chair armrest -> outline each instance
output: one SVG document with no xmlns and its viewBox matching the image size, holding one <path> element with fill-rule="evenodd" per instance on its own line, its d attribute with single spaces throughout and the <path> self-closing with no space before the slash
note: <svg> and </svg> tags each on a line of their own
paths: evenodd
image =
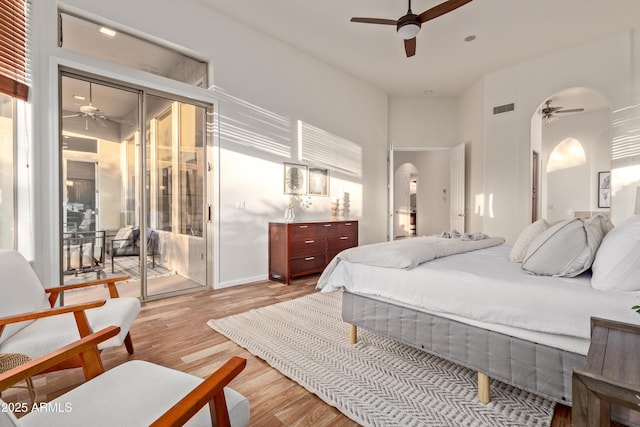
<svg viewBox="0 0 640 427">
<path fill-rule="evenodd" d="M 25 321 L 62 314 L 72 313 L 80 336 L 85 337 L 91 333 L 90 326 L 85 311 L 86 310 L 99 307 L 105 304 L 107 300 L 100 300 L 91 302 L 49 309 L 41 311 L 26 313 L 0 318 L 0 335 L 3 332 L 5 325 Z"/>
<path fill-rule="evenodd" d="M 204 406 L 211 401 L 210 407 L 213 424 L 219 427 L 228 427 L 230 424 L 229 416 L 224 395 L 224 387 L 243 370 L 246 365 L 246 359 L 235 356 L 230 359 L 221 367 L 209 376 L 199 385 L 160 417 L 156 421 L 151 424 L 151 427 L 159 427 L 183 425 Z M 217 420 L 217 425 L 213 419 L 214 416 Z"/>
<path fill-rule="evenodd" d="M 85 378 L 87 371 L 87 365 L 96 358 L 100 361 L 97 345 L 102 342 L 116 335 L 120 332 L 120 328 L 116 326 L 111 326 L 89 335 L 61 348 L 8 371 L 4 373 L 0 374 L 0 390 L 4 390 L 14 384 L 33 376 L 77 355 L 82 354 L 83 368 L 85 370 Z M 94 366 L 90 368 L 90 379 L 105 371 L 101 363 L 98 366 Z"/>
<path fill-rule="evenodd" d="M 60 293 L 64 291 L 107 284 L 111 298 L 115 298 L 120 297 L 116 286 L 116 282 L 124 281 L 131 277 L 127 275 L 125 276 L 121 276 L 108 278 L 85 282 L 75 284 L 65 285 L 49 288 L 44 288 L 45 292 L 50 294 L 49 299 L 50 305 L 53 307 L 58 298 Z"/>
<path fill-rule="evenodd" d="M 3 328 L 5 325 L 24 321 L 35 320 L 39 318 L 47 317 L 61 314 L 81 312 L 85 310 L 99 307 L 105 304 L 107 300 L 99 300 L 90 302 L 48 309 L 40 311 L 31 312 L 0 318 L 0 328 Z"/>
</svg>

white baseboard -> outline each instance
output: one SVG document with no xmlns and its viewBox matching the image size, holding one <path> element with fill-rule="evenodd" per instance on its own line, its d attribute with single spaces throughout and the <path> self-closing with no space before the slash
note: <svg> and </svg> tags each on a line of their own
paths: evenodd
<svg viewBox="0 0 640 427">
<path fill-rule="evenodd" d="M 258 276 L 250 277 L 228 281 L 221 282 L 217 283 L 219 284 L 214 288 L 219 289 L 251 283 L 255 282 L 268 280 L 268 275 L 262 275 Z"/>
</svg>

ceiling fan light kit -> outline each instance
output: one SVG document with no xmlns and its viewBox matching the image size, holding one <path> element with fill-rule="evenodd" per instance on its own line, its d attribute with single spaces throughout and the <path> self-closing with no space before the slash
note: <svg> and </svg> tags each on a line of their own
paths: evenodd
<svg viewBox="0 0 640 427">
<path fill-rule="evenodd" d="M 418 16 L 414 14 L 408 14 L 398 20 L 397 29 L 398 34 L 404 39 L 408 40 L 416 37 L 419 32 L 421 27 L 421 23 L 418 19 Z"/>
<path fill-rule="evenodd" d="M 436 18 L 454 10 L 472 1 L 473 0 L 449 0 L 439 4 L 418 15 L 414 14 L 411 9 L 411 0 L 408 0 L 408 12 L 397 20 L 373 18 L 359 18 L 355 17 L 350 20 L 354 22 L 387 25 L 396 25 L 398 33 L 404 40 L 406 56 L 409 57 L 415 55 L 416 43 L 416 37 L 420 30 L 423 23 Z"/>
</svg>

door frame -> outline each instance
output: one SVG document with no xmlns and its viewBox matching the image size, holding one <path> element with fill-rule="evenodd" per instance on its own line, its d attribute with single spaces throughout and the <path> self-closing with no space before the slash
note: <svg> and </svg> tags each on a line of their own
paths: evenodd
<svg viewBox="0 0 640 427">
<path fill-rule="evenodd" d="M 204 204 L 210 213 L 205 221 L 207 244 L 207 288 L 217 288 L 220 280 L 219 255 L 220 244 L 219 239 L 219 158 L 218 111 L 219 103 L 210 90 L 124 67 L 94 58 L 89 58 L 79 54 L 74 54 L 75 59 L 52 57 L 49 70 L 51 84 L 50 111 L 56 111 L 57 117 L 49 122 L 50 134 L 60 137 L 62 128 L 60 113 L 60 102 L 61 76 L 63 72 L 125 87 L 145 91 L 151 94 L 169 96 L 174 99 L 206 106 L 207 112 L 207 138 L 205 151 L 207 158 L 205 181 L 205 194 L 207 199 Z M 61 197 L 53 202 L 57 205 L 53 215 L 48 216 L 48 227 L 52 232 L 52 242 L 58 254 L 60 250 L 59 244 L 62 235 L 61 224 Z M 49 190 L 52 194 L 59 194 L 60 188 L 61 173 L 57 173 L 51 180 Z M 52 263 L 47 273 L 53 278 L 61 279 L 62 272 L 58 263 Z M 59 148 L 50 159 L 52 170 L 60 170 L 61 154 Z M 144 117 L 140 117 L 141 129 L 145 127 Z M 139 115 L 144 116 L 144 107 Z M 161 297 L 172 295 L 167 293 Z M 143 239 L 143 245 L 147 242 Z"/>
<path fill-rule="evenodd" d="M 394 152 L 419 152 L 451 150 L 456 147 L 397 147 L 392 144 L 390 144 L 388 148 L 387 164 L 388 168 L 387 173 L 388 187 L 387 210 L 387 241 L 394 241 L 394 229 L 395 219 L 394 215 L 395 209 L 395 197 L 394 193 L 395 179 L 394 156 Z"/>
</svg>

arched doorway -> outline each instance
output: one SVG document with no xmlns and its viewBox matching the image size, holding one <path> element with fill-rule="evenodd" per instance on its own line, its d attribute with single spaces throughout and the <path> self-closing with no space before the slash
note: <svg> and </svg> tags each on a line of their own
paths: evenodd
<svg viewBox="0 0 640 427">
<path fill-rule="evenodd" d="M 581 87 L 576 87 L 560 91 L 542 99 L 531 120 L 532 187 L 532 212 L 537 213 L 534 217 L 543 218 L 551 222 L 578 217 L 587 217 L 599 213 L 609 215 L 610 205 L 599 200 L 598 194 L 599 179 L 611 170 L 611 110 L 609 102 L 603 95 L 592 89 Z"/>
</svg>

